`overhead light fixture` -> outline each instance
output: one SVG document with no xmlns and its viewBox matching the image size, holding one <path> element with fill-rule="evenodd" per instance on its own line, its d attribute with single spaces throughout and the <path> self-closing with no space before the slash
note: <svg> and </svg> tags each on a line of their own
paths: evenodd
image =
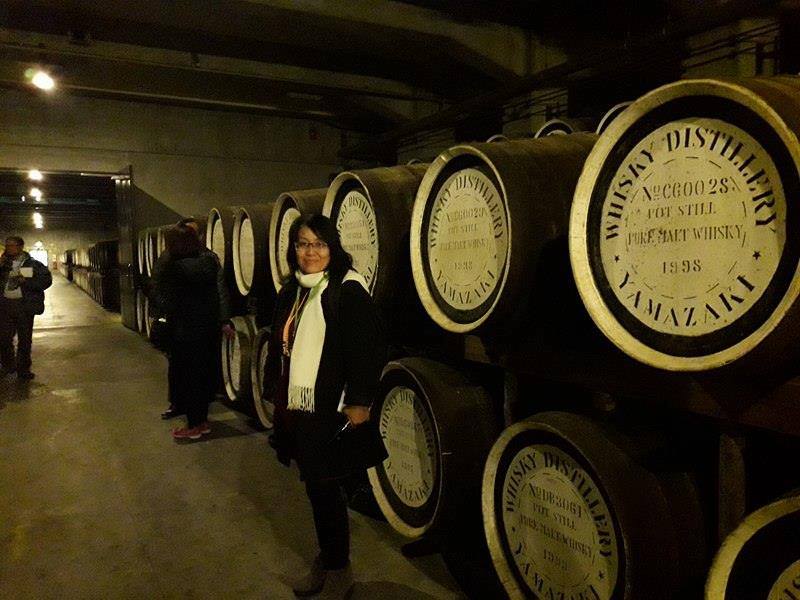
<svg viewBox="0 0 800 600">
<path fill-rule="evenodd" d="M 32 216 L 34 225 L 36 229 L 43 229 L 44 225 L 43 217 L 41 213 L 35 212 L 34 212 Z"/>
<path fill-rule="evenodd" d="M 43 195 L 42 191 L 37 187 L 32 187 L 29 192 L 29 195 L 34 198 L 37 202 L 40 201 Z"/>
<path fill-rule="evenodd" d="M 47 73 L 41 70 L 38 70 L 32 75 L 31 79 L 31 83 L 38 88 L 47 91 L 54 89 L 55 85 L 55 80 Z"/>
<path fill-rule="evenodd" d="M 43 179 L 43 174 L 37 169 L 31 169 L 28 173 L 28 179 L 34 181 L 42 181 Z"/>
</svg>

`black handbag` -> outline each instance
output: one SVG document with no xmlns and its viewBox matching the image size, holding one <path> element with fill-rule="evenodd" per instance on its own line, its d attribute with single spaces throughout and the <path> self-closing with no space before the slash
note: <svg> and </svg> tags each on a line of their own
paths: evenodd
<svg viewBox="0 0 800 600">
<path fill-rule="evenodd" d="M 372 419 L 355 427 L 351 426 L 339 431 L 330 442 L 331 451 L 336 453 L 342 460 L 354 470 L 368 469 L 377 465 L 387 458 L 388 454 L 379 430 L 377 420 Z"/>
<path fill-rule="evenodd" d="M 172 343 L 172 334 L 171 327 L 165 319 L 159 318 L 152 322 L 149 338 L 150 343 L 157 349 L 162 352 L 168 352 Z"/>
</svg>

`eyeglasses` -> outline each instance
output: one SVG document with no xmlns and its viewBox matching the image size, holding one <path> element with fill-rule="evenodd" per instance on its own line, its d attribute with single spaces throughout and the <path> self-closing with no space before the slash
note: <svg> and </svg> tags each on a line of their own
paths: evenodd
<svg viewBox="0 0 800 600">
<path fill-rule="evenodd" d="M 301 241 L 299 242 L 295 242 L 294 245 L 296 251 L 307 252 L 312 250 L 319 253 L 328 248 L 328 244 L 322 241 L 318 241 L 310 242 Z"/>
</svg>

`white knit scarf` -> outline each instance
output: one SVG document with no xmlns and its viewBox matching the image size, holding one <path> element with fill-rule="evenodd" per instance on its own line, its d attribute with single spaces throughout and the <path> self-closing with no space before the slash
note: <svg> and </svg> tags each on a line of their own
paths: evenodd
<svg viewBox="0 0 800 600">
<path fill-rule="evenodd" d="M 315 412 L 315 386 L 325 338 L 326 326 L 321 299 L 324 291 L 328 285 L 327 272 L 304 274 L 299 270 L 294 273 L 301 288 L 310 289 L 308 297 L 295 325 L 296 330 L 291 352 L 287 409 L 308 412 Z M 358 282 L 368 291 L 366 280 L 357 271 L 349 270 L 341 283 L 353 280 Z M 300 289 L 298 289 L 298 299 L 300 294 Z"/>
</svg>

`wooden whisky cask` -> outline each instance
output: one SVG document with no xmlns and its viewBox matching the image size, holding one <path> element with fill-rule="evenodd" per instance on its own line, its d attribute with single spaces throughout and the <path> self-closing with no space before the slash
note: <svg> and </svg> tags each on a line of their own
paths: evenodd
<svg viewBox="0 0 800 600">
<path fill-rule="evenodd" d="M 577 288 L 594 322 L 615 345 L 637 360 L 659 368 L 678 371 L 703 371 L 734 363 L 758 370 L 770 368 L 796 354 L 797 344 L 800 242 L 796 209 L 787 201 L 800 190 L 800 143 L 800 77 L 782 77 L 773 79 L 680 81 L 658 89 L 637 100 L 609 125 L 590 155 L 576 190 L 570 225 L 570 256 Z"/>
<path fill-rule="evenodd" d="M 574 188 L 586 158 L 597 138 L 594 134 L 579 133 L 541 138 L 456 146 L 443 153 L 430 165 L 420 185 L 414 207 L 410 233 L 412 274 L 418 295 L 428 315 L 442 328 L 458 333 L 490 328 L 509 319 L 518 310 L 522 299 L 538 290 L 532 290 L 534 275 L 545 250 L 557 240 L 565 240 Z M 548 282 L 540 282 L 542 294 Z"/>
<path fill-rule="evenodd" d="M 270 223 L 269 248 L 270 270 L 275 291 L 279 291 L 284 280 L 291 275 L 287 259 L 290 229 L 295 220 L 301 215 L 317 213 L 321 213 L 326 193 L 326 188 L 294 191 L 282 193 L 275 202 Z"/>
<path fill-rule="evenodd" d="M 385 304 L 397 291 L 401 273 L 408 262 L 408 235 L 413 207 L 417 191 L 427 169 L 428 164 L 415 164 L 340 173 L 333 181 L 328 189 L 322 213 L 331 218 L 338 229 L 344 249 L 353 256 L 354 268 L 366 278 L 370 293 L 379 304 Z"/>
<path fill-rule="evenodd" d="M 602 600 L 665 600 L 681 597 L 685 582 L 702 572 L 705 542 L 702 511 L 698 493 L 690 478 L 669 472 L 662 480 L 638 461 L 628 439 L 584 417 L 560 412 L 539 413 L 504 430 L 487 458 L 483 481 L 483 518 L 488 545 L 498 576 L 510 598 L 592 598 Z"/>
<path fill-rule="evenodd" d="M 706 600 L 746 600 L 757 598 L 768 600 L 800 600 L 800 496 L 793 496 L 779 500 L 764 507 L 747 516 L 741 523 L 724 541 L 713 562 L 706 585 Z"/>
</svg>

